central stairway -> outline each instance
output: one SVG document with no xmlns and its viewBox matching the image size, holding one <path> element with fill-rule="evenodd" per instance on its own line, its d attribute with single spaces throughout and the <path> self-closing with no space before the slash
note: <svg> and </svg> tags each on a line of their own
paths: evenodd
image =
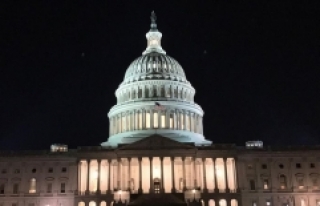
<svg viewBox="0 0 320 206">
<path fill-rule="evenodd" d="M 184 200 L 184 196 L 183 193 L 169 194 L 164 193 L 160 193 L 158 194 L 131 194 L 130 197 L 130 202 L 128 206 L 159 206 L 187 206 L 187 204 Z"/>
</svg>

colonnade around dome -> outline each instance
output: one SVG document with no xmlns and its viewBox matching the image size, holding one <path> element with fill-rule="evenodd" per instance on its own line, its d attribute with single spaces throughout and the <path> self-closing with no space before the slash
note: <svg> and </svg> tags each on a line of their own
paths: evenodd
<svg viewBox="0 0 320 206">
<path fill-rule="evenodd" d="M 170 100 L 174 101 L 177 100 L 183 101 L 194 102 L 194 98 L 195 92 L 189 85 L 185 85 L 171 81 L 164 80 L 152 81 L 145 80 L 143 83 L 136 83 L 124 86 L 118 89 L 116 93 L 117 99 L 117 103 L 119 104 L 130 101 L 142 100 L 145 101 L 157 98 L 158 99 Z"/>
<path fill-rule="evenodd" d="M 131 157 L 133 158 L 105 159 L 80 160 L 78 167 L 78 190 L 82 195 L 99 193 L 102 194 L 113 193 L 120 190 L 127 191 L 131 194 L 140 193 L 146 194 L 159 192 L 160 193 L 185 193 L 188 200 L 188 194 L 192 196 L 194 194 L 185 192 L 195 190 L 208 193 L 235 193 L 238 188 L 236 172 L 236 163 L 234 158 L 205 158 L 183 157 Z"/>
<path fill-rule="evenodd" d="M 128 110 L 127 112 L 123 112 L 117 115 L 110 118 L 110 136 L 113 135 L 129 131 L 141 130 L 156 129 L 184 130 L 200 134 L 203 134 L 202 121 L 202 116 L 196 113 L 186 110 L 182 110 L 160 109 L 155 109 L 155 106 L 151 106 L 149 110 L 146 106 L 145 109 L 133 110 Z"/>
</svg>

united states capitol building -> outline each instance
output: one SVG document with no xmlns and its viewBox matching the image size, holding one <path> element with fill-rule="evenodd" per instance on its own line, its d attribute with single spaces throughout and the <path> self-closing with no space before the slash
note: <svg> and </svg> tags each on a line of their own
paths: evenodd
<svg viewBox="0 0 320 206">
<path fill-rule="evenodd" d="M 162 33 L 157 29 L 156 16 L 152 13 L 150 30 L 146 35 L 148 48 L 128 66 L 123 80 L 116 91 L 117 104 L 110 109 L 109 116 L 110 126 L 108 140 L 95 147 L 83 147 L 76 149 L 70 149 L 65 145 L 56 144 L 46 151 L 1 151 L 0 156 L 0 206 L 105 206 L 128 205 L 190 205 L 213 206 L 320 206 L 320 147 L 265 147 L 261 141 L 249 141 L 242 146 L 216 144 L 206 139 L 203 134 L 203 110 L 194 100 L 196 91 L 188 80 L 182 66 L 161 47 Z"/>
</svg>

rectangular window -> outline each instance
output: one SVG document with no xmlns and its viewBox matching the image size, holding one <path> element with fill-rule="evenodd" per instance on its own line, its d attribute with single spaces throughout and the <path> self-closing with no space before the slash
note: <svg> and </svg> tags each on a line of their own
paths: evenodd
<svg viewBox="0 0 320 206">
<path fill-rule="evenodd" d="M 250 180 L 250 190 L 255 190 L 255 181 L 254 180 Z"/>
<path fill-rule="evenodd" d="M 18 194 L 19 190 L 19 184 L 18 183 L 14 183 L 13 186 L 13 194 Z"/>
<path fill-rule="evenodd" d="M 158 111 L 154 111 L 153 118 L 154 122 L 153 120 L 153 128 L 158 128 Z"/>
<path fill-rule="evenodd" d="M 52 183 L 48 183 L 47 186 L 47 193 L 52 193 Z"/>
<path fill-rule="evenodd" d="M 185 119 L 186 125 L 186 130 L 190 131 L 190 115 L 188 114 L 185 115 L 186 121 Z"/>
<path fill-rule="evenodd" d="M 127 115 L 127 130 L 130 131 L 131 129 L 131 125 L 130 122 L 131 124 L 130 117 L 131 117 L 129 112 Z"/>
<path fill-rule="evenodd" d="M 121 118 L 122 120 L 121 124 L 122 126 L 122 132 L 126 131 L 126 118 L 124 114 L 123 114 Z"/>
<path fill-rule="evenodd" d="M 66 185 L 65 183 L 61 183 L 60 193 L 65 193 L 65 189 Z"/>
<path fill-rule="evenodd" d="M 142 121 L 142 112 L 139 112 L 139 129 L 142 129 L 143 122 Z"/>
<path fill-rule="evenodd" d="M 5 184 L 1 184 L 0 187 L 0 194 L 4 194 L 5 186 Z"/>
<path fill-rule="evenodd" d="M 61 171 L 62 173 L 66 173 L 67 172 L 67 168 L 66 167 L 62 167 Z"/>
<path fill-rule="evenodd" d="M 265 190 L 269 189 L 268 180 L 266 178 L 263 182 L 263 187 Z"/>
<path fill-rule="evenodd" d="M 174 114 L 172 113 L 170 114 L 169 123 L 169 128 L 172 129 L 173 129 L 174 126 L 173 122 L 174 124 L 174 116 L 173 118 Z"/>
<path fill-rule="evenodd" d="M 151 118 L 150 117 L 150 112 L 146 112 L 146 128 L 149 129 L 150 129 Z"/>
<path fill-rule="evenodd" d="M 53 168 L 49 168 L 48 171 L 48 173 L 53 173 Z"/>
<path fill-rule="evenodd" d="M 183 113 L 180 113 L 180 129 L 182 130 L 186 129 L 185 128 L 183 117 Z"/>
<path fill-rule="evenodd" d="M 165 128 L 166 127 L 165 118 L 165 114 L 162 113 L 161 116 L 161 128 Z"/>
</svg>

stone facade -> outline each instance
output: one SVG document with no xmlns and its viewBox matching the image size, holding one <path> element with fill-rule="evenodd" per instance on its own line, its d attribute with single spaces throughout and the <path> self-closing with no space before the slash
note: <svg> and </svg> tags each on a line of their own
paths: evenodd
<svg viewBox="0 0 320 206">
<path fill-rule="evenodd" d="M 61 152 L 39 151 L 2 152 L 0 159 L 0 205 L 7 206 L 48 206 L 79 206 L 83 205 L 98 206 L 116 204 L 120 200 L 128 203 L 133 195 L 145 195 L 157 193 L 181 194 L 186 203 L 195 200 L 209 206 L 234 206 L 238 205 L 261 206 L 265 205 L 286 206 L 318 206 L 320 203 L 319 148 L 315 147 L 305 148 L 253 148 L 237 147 L 233 145 L 215 145 L 198 147 L 187 143 L 181 143 L 159 135 L 153 135 L 140 141 L 127 145 L 123 145 L 113 149 L 100 147 L 87 147 Z"/>
</svg>

